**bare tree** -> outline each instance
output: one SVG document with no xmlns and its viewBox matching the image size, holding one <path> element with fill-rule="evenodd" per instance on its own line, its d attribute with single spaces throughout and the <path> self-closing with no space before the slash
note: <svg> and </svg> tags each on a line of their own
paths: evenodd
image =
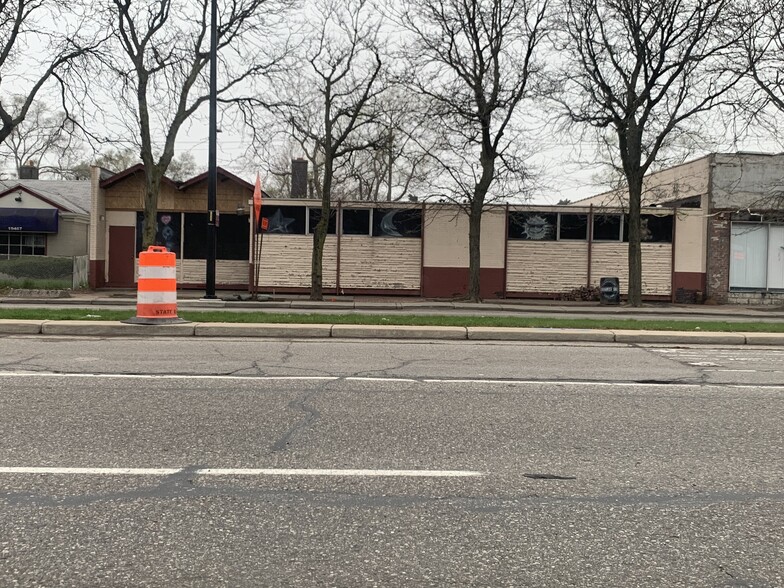
<svg viewBox="0 0 784 588">
<path fill-rule="evenodd" d="M 68 81 L 79 75 L 79 68 L 74 68 L 74 62 L 95 50 L 101 44 L 101 36 L 96 33 L 91 34 L 86 15 L 90 5 L 76 0 L 72 2 L 61 2 L 57 0 L 0 0 L 0 143 L 4 142 L 27 117 L 40 94 L 51 86 L 58 87 L 67 118 L 72 115 L 67 108 L 70 87 Z"/>
<path fill-rule="evenodd" d="M 751 125 L 757 126 L 772 134 L 780 143 L 784 142 L 784 128 L 781 124 L 781 117 L 784 112 L 784 78 L 781 71 L 784 60 L 784 2 L 780 0 L 759 0 L 742 5 L 737 21 L 741 26 L 743 54 L 739 69 L 747 71 L 753 86 L 753 91 L 745 96 L 741 104 L 745 119 Z M 770 186 L 765 187 L 765 194 L 754 202 L 748 203 L 753 207 L 773 212 L 776 219 L 784 217 L 784 192 L 778 182 L 772 182 Z"/>
<path fill-rule="evenodd" d="M 65 112 L 52 110 L 46 102 L 36 101 L 28 110 L 27 116 L 16 126 L 6 138 L 0 150 L 0 154 L 13 161 L 14 168 L 18 173 L 21 166 L 29 162 L 37 166 L 41 175 L 50 174 L 58 175 L 63 159 L 71 149 L 78 149 L 80 141 L 75 135 L 76 129 Z M 11 100 L 10 112 L 13 118 L 17 118 L 19 113 L 24 107 L 27 96 L 16 95 Z"/>
<path fill-rule="evenodd" d="M 425 115 L 432 119 L 441 135 L 438 160 L 440 168 L 451 186 L 442 195 L 463 207 L 469 218 L 469 298 L 478 302 L 480 295 L 480 239 L 482 214 L 486 207 L 502 190 L 493 195 L 492 187 L 502 187 L 502 176 L 508 173 L 519 178 L 526 173 L 520 153 L 520 128 L 516 125 L 515 114 L 523 102 L 539 94 L 542 66 L 537 58 L 548 15 L 548 0 L 408 0 L 402 3 L 398 18 L 410 35 L 412 42 L 407 52 L 411 88 L 429 101 L 430 111 Z"/>
<path fill-rule="evenodd" d="M 628 192 L 629 230 L 629 269 L 628 302 L 634 306 L 641 306 L 641 201 L 643 178 L 663 153 L 692 129 L 696 117 L 720 105 L 742 78 L 742 72 L 731 72 L 727 66 L 730 53 L 738 48 L 738 31 L 730 26 L 730 0 L 564 0 L 562 30 L 564 34 L 564 91 L 560 100 L 571 121 L 597 129 L 615 167 L 622 175 Z"/>
<path fill-rule="evenodd" d="M 109 126 L 125 130 L 126 135 L 135 137 L 139 156 L 144 166 L 145 180 L 143 245 L 153 244 L 160 186 L 174 158 L 176 138 L 186 123 L 209 98 L 209 0 L 178 2 L 174 0 L 112 0 L 103 14 L 107 25 L 111 27 L 112 38 L 102 58 L 103 74 L 116 105 L 113 109 L 103 109 L 103 117 Z M 275 41 L 276 27 L 289 0 L 220 0 L 219 5 L 218 40 L 218 102 L 223 105 L 251 104 L 257 100 L 251 83 L 275 70 L 281 63 L 281 54 L 272 54 L 279 47 Z"/>
<path fill-rule="evenodd" d="M 323 249 L 327 234 L 336 168 L 352 153 L 365 149 L 377 139 L 367 130 L 377 118 L 375 102 L 385 87 L 382 68 L 382 55 L 379 43 L 379 17 L 367 0 L 318 0 L 311 9 L 319 15 L 309 21 L 299 67 L 280 79 L 278 90 L 285 99 L 274 109 L 283 119 L 301 145 L 319 179 L 316 189 L 322 201 L 321 216 L 314 231 L 310 298 L 317 301 L 323 299 L 322 276 Z"/>
</svg>

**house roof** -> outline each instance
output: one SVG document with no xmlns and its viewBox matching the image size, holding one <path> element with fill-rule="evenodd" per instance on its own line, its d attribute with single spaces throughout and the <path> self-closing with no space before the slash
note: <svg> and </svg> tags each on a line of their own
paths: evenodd
<svg viewBox="0 0 784 588">
<path fill-rule="evenodd" d="M 15 190 L 21 189 L 52 204 L 60 209 L 77 214 L 89 214 L 91 203 L 91 183 L 86 181 L 49 180 L 15 179 L 0 182 L 0 196 L 4 195 Z"/>
</svg>

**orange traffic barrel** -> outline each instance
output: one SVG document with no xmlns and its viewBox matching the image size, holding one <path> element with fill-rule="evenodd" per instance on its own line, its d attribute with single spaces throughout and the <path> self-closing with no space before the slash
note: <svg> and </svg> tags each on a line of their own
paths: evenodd
<svg viewBox="0 0 784 588">
<path fill-rule="evenodd" d="M 140 253 L 138 263 L 137 304 L 137 312 L 135 317 L 122 322 L 138 324 L 155 324 L 178 323 L 187 322 L 177 317 L 176 254 L 161 246 L 150 246 L 147 250 Z"/>
</svg>

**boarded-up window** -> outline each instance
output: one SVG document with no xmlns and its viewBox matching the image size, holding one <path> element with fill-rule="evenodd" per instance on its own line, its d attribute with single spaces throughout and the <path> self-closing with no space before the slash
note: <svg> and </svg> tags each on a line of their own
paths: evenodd
<svg viewBox="0 0 784 588">
<path fill-rule="evenodd" d="M 306 210 L 304 206 L 269 206 L 265 205 L 262 209 L 262 217 L 268 219 L 268 227 L 266 232 L 270 234 L 297 234 L 304 235 L 306 226 L 305 222 Z"/>
<path fill-rule="evenodd" d="M 620 241 L 621 237 L 621 215 L 612 215 L 598 214 L 593 217 L 593 239 L 596 241 Z"/>
<path fill-rule="evenodd" d="M 531 212 L 514 211 L 509 213 L 508 222 L 508 235 L 509 239 L 520 239 L 525 240 L 548 241 L 555 240 L 557 231 L 557 214 L 553 213 Z"/>
<path fill-rule="evenodd" d="M 342 209 L 342 234 L 347 235 L 370 235 L 370 209 Z"/>
<path fill-rule="evenodd" d="M 377 208 L 373 210 L 373 236 L 378 237 L 397 237 L 420 238 L 422 231 L 422 210 L 419 208 L 414 209 L 392 208 Z"/>
<path fill-rule="evenodd" d="M 248 216 L 227 214 L 223 213 L 219 215 L 218 225 L 216 229 L 216 260 L 249 260 L 249 234 L 250 228 Z M 184 213 L 184 234 L 183 259 L 207 259 L 207 227 L 208 215 L 204 213 Z"/>
<path fill-rule="evenodd" d="M 174 252 L 179 258 L 180 250 L 181 222 L 181 213 L 177 212 L 160 212 L 157 214 L 156 233 L 155 231 L 154 245 L 163 246 L 167 248 L 169 252 Z M 142 245 L 142 239 L 144 228 L 144 214 L 137 211 L 136 241 L 137 240 L 136 246 L 137 254 L 143 250 Z"/>
<path fill-rule="evenodd" d="M 559 214 L 559 239 L 566 240 L 587 240 L 588 216 L 584 214 Z"/>
<path fill-rule="evenodd" d="M 315 233 L 316 226 L 320 220 L 322 211 L 321 208 L 312 207 L 308 209 L 309 218 L 308 223 L 309 228 L 308 232 L 311 234 Z M 331 209 L 327 232 L 329 234 L 336 234 L 336 218 L 337 214 L 335 209 Z"/>
<path fill-rule="evenodd" d="M 665 215 L 661 216 L 649 214 L 645 214 L 641 216 L 641 241 L 655 243 L 671 243 L 673 231 L 673 215 Z M 624 241 L 628 242 L 628 225 L 629 227 L 628 215 L 626 215 L 624 223 Z"/>
</svg>

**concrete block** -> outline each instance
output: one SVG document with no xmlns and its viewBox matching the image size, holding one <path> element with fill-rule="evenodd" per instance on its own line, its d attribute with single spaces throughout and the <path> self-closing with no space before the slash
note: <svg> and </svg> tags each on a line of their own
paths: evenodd
<svg viewBox="0 0 784 588">
<path fill-rule="evenodd" d="M 612 342 L 615 341 L 613 331 L 597 329 L 566 329 L 489 327 L 467 327 L 468 339 L 473 340 L 529 341 L 555 341 Z"/>
<path fill-rule="evenodd" d="M 42 320 L 26 320 L 4 319 L 0 321 L 0 334 L 41 334 L 41 326 L 44 321 Z"/>
<path fill-rule="evenodd" d="M 619 343 L 654 343 L 677 344 L 699 344 L 742 345 L 746 344 L 746 337 L 741 333 L 707 332 L 683 331 L 659 331 L 637 330 L 614 330 L 615 341 Z"/>
<path fill-rule="evenodd" d="M 176 324 L 144 325 L 129 324 L 113 321 L 72 321 L 44 321 L 41 330 L 43 335 L 88 336 L 137 336 L 141 337 L 158 336 L 193 336 L 195 323 Z"/>
<path fill-rule="evenodd" d="M 255 323 L 196 323 L 195 328 L 195 336 L 200 337 L 267 337 L 290 338 L 330 338 L 332 325 L 324 324 L 277 324 Z"/>
<path fill-rule="evenodd" d="M 466 340 L 466 327 L 422 326 L 391 325 L 387 326 L 371 325 L 332 325 L 332 337 L 345 338 L 365 338 L 408 339 Z"/>
<path fill-rule="evenodd" d="M 784 346 L 784 333 L 743 333 L 746 339 L 746 344 L 751 345 L 777 345 Z"/>
</svg>

